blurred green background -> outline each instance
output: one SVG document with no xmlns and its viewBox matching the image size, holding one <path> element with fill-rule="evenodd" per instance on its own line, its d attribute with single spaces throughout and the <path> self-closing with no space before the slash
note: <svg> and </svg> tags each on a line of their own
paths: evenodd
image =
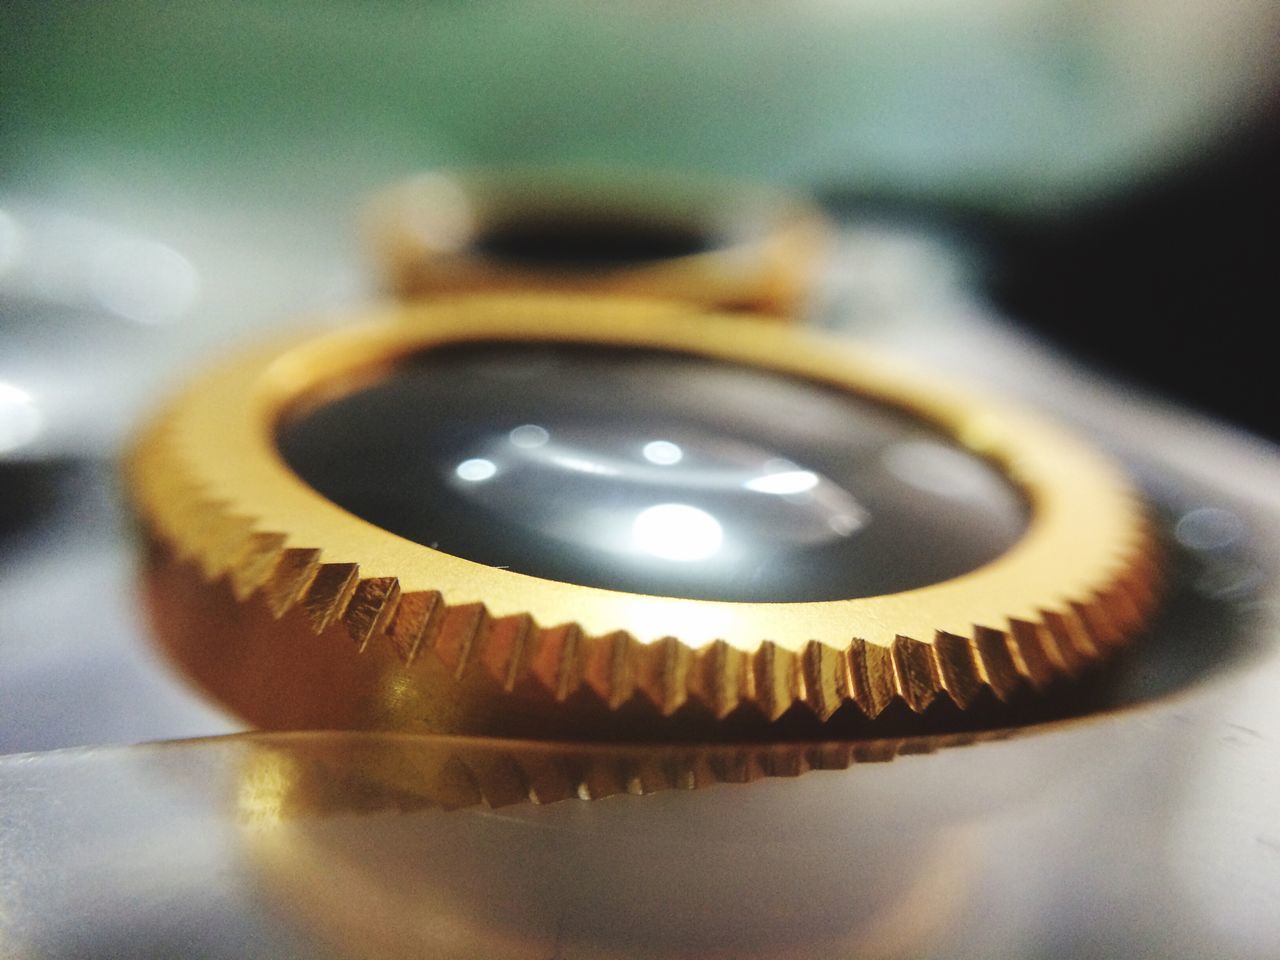
<svg viewBox="0 0 1280 960">
<path fill-rule="evenodd" d="M 119 432 L 156 389 L 139 371 L 176 371 L 232 339 L 370 295 L 372 271 L 356 217 L 371 190 L 426 166 L 605 166 L 733 174 L 813 191 L 849 228 L 882 219 L 983 261 L 975 275 L 993 312 L 1038 330 L 1098 366 L 1280 438 L 1266 385 L 1273 379 L 1261 321 L 1275 315 L 1277 169 L 1280 161 L 1280 2 L 1268 0 L 712 0 L 401 2 L 390 0 L 125 0 L 100 2 L 12 1 L 0 4 L 0 377 L 39 398 L 49 423 L 98 438 L 103 409 L 119 411 Z M 97 320 L 96 257 L 119 239 L 163 243 L 191 280 L 193 315 L 145 330 Z M 108 263 L 140 288 L 159 281 L 149 264 L 132 255 Z"/>
<path fill-rule="evenodd" d="M 352 196 L 416 166 L 589 162 L 735 173 L 830 190 L 1021 210 L 1059 209 L 1129 185 L 1203 149 L 1255 110 L 1275 69 L 1277 5 L 1269 0 L 877 0 L 610 4 L 583 0 L 406 3 L 329 0 L 134 2 L 8 2 L 0 16 L 0 161 L 9 184 L 71 182 L 91 174 L 123 181 L 193 179 L 216 191 L 274 200 Z"/>
</svg>

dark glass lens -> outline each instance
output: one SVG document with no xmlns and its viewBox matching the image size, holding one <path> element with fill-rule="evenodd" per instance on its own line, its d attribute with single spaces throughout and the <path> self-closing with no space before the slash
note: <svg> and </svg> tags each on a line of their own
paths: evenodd
<svg viewBox="0 0 1280 960">
<path fill-rule="evenodd" d="M 545 266 L 558 264 L 581 269 L 605 268 L 633 263 L 676 258 L 703 252 L 709 248 L 708 238 L 676 226 L 620 221 L 580 219 L 525 219 L 505 225 L 495 225 L 481 235 L 476 245 L 480 252 L 495 258 Z"/>
<path fill-rule="evenodd" d="M 956 577 L 995 558 L 1019 538 L 1027 522 L 1022 496 L 991 466 L 906 414 L 823 385 L 738 365 L 656 351 L 511 343 L 449 347 L 425 353 L 378 382 L 284 419 L 277 440 L 287 463 L 309 484 L 346 510 L 401 536 L 464 558 L 545 578 L 639 593 L 733 601 L 817 601 L 891 593 Z"/>
</svg>

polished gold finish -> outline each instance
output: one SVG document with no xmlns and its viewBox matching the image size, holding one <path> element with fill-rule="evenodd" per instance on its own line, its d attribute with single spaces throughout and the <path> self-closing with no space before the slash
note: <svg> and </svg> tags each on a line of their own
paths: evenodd
<svg viewBox="0 0 1280 960">
<path fill-rule="evenodd" d="M 833 230 L 819 211 L 804 200 L 761 186 L 684 176 L 512 173 L 428 173 L 401 183 L 376 198 L 369 211 L 371 239 L 388 286 L 400 296 L 411 300 L 451 293 L 519 291 L 573 292 L 670 298 L 710 307 L 751 310 L 791 318 L 810 294 Z M 658 231 L 692 239 L 698 249 L 610 262 L 576 263 L 553 258 L 513 259 L 486 248 L 485 239 L 493 231 L 512 226 L 528 229 L 574 228 L 576 224 L 602 226 L 621 239 L 631 234 L 639 244 Z M 540 239 L 551 246 L 557 239 L 549 235 Z"/>
<path fill-rule="evenodd" d="M 919 714 L 938 702 L 962 710 L 1044 687 L 1108 656 L 1141 627 L 1154 602 L 1156 575 L 1151 532 L 1132 491 L 1114 467 L 1055 427 L 978 394 L 946 385 L 871 350 L 738 318 L 713 317 L 679 305 L 569 298 L 476 298 L 382 311 L 362 325 L 256 352 L 216 368 L 191 387 L 142 436 L 129 460 L 129 488 L 150 540 L 153 607 L 162 643 L 214 694 L 261 726 L 317 725 L 594 736 L 680 735 L 682 717 L 702 717 L 701 735 L 732 714 L 775 721 L 796 707 L 825 722 L 844 707 L 877 722 L 895 702 Z M 663 349 L 723 359 L 809 378 L 909 410 L 1000 466 L 1031 502 L 1030 525 L 1019 543 L 990 564 L 950 581 L 893 595 L 814 603 L 735 603 L 643 596 L 556 582 L 477 564 L 406 541 L 355 517 L 322 497 L 288 470 L 274 448 L 274 424 L 298 400 L 345 389 L 412 355 L 450 342 L 542 339 Z"/>
</svg>

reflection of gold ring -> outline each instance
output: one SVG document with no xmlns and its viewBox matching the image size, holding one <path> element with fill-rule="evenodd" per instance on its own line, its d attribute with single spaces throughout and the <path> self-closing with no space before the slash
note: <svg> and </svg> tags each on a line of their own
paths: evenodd
<svg viewBox="0 0 1280 960">
<path fill-rule="evenodd" d="M 1155 577 L 1149 530 L 1128 486 L 1110 465 L 1053 427 L 989 399 L 940 384 L 885 357 L 766 325 L 701 316 L 678 306 L 525 297 L 475 300 L 391 310 L 372 323 L 254 354 L 217 368 L 184 394 L 145 434 L 132 456 L 129 485 L 164 572 L 156 606 L 162 642 L 214 693 L 262 726 L 329 725 L 494 731 L 539 729 L 532 718 L 559 718 L 547 729 L 586 737 L 598 732 L 581 718 L 627 707 L 670 716 L 688 704 L 720 718 L 747 704 L 769 720 L 802 703 L 823 720 L 849 702 L 874 719 L 896 698 L 920 712 L 942 695 L 963 709 L 990 691 L 1003 700 L 1025 685 L 1040 687 L 1103 657 L 1139 628 L 1151 606 Z M 377 379 L 400 362 L 450 343 L 531 340 L 648 349 L 703 356 L 816 381 L 911 412 L 1000 467 L 1031 503 L 1027 531 L 1010 550 L 968 574 L 905 592 L 856 599 L 787 603 L 720 602 L 640 595 L 546 580 L 465 560 L 395 536 L 330 503 L 285 466 L 275 445 L 276 425 L 297 406 Z M 207 582 L 165 559 L 175 555 L 197 561 Z M 225 576 L 230 589 L 207 583 Z"/>
<path fill-rule="evenodd" d="M 763 187 L 694 178 L 531 174 L 429 174 L 406 181 L 382 194 L 372 206 L 370 220 L 374 244 L 391 288 L 406 298 L 469 291 L 545 290 L 657 296 L 724 308 L 743 308 L 790 316 L 810 289 L 830 230 L 821 214 L 803 201 Z"/>
<path fill-rule="evenodd" d="M 263 894 L 344 956 L 523 957 L 554 955 L 557 940 L 567 956 L 688 958 L 712 955 L 784 958 L 847 956 L 915 956 L 934 942 L 968 897 L 975 850 L 964 802 L 938 810 L 930 789 L 895 797 L 895 775 L 861 778 L 846 770 L 858 745 L 568 745 L 450 737 L 329 733 L 247 740 L 237 802 L 247 854 L 260 875 Z M 585 807 L 572 799 L 608 796 L 613 800 Z M 862 829 L 848 830 L 849 816 L 863 817 Z M 796 777 L 813 765 L 828 772 Z M 747 786 L 706 789 L 725 782 Z"/>
</svg>

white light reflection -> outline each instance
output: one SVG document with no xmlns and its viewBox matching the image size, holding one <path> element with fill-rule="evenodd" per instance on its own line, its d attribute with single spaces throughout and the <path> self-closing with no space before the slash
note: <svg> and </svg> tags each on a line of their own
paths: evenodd
<svg viewBox="0 0 1280 960">
<path fill-rule="evenodd" d="M 642 450 L 642 454 L 647 461 L 656 465 L 667 466 L 678 464 L 683 458 L 683 450 L 675 443 L 663 440 L 655 440 L 645 444 Z"/>
<path fill-rule="evenodd" d="M 993 486 L 992 476 L 983 463 L 965 452 L 931 440 L 913 440 L 893 444 L 882 453 L 882 462 L 887 469 L 904 482 L 920 490 L 947 498 L 965 500 L 979 497 Z"/>
<path fill-rule="evenodd" d="M 760 476 L 743 483 L 744 488 L 756 492 L 777 495 L 792 495 L 807 492 L 817 487 L 820 478 L 811 471 L 797 469 Z"/>
<path fill-rule="evenodd" d="M 535 424 L 526 424 L 517 427 L 510 431 L 508 438 L 511 444 L 522 449 L 534 449 L 544 446 L 549 440 L 549 432 L 544 428 Z"/>
<path fill-rule="evenodd" d="M 28 444 L 43 432 L 44 422 L 40 412 L 30 394 L 14 385 L 0 381 L 0 455 L 16 450 Z"/>
<path fill-rule="evenodd" d="M 124 318 L 146 324 L 165 324 L 179 319 L 193 307 L 199 295 L 199 274 L 188 259 L 167 245 L 139 238 L 123 238 L 104 243 L 96 252 L 90 265 L 89 284 L 91 292 L 101 305 Z"/>
<path fill-rule="evenodd" d="M 1243 523 L 1238 515 L 1228 510 L 1212 507 L 1205 507 L 1188 511 L 1178 521 L 1175 527 L 1175 537 L 1182 545 L 1194 550 L 1208 550 L 1221 549 L 1237 541 L 1243 534 Z"/>
<path fill-rule="evenodd" d="M 850 536 L 866 525 L 867 514 L 859 515 L 848 513 L 838 513 L 830 516 L 827 522 L 830 529 L 839 536 L 846 537 Z"/>
<path fill-rule="evenodd" d="M 497 466 L 490 460 L 479 457 L 462 461 L 455 469 L 455 473 L 460 479 L 471 482 L 481 482 L 492 478 L 497 472 Z"/>
<path fill-rule="evenodd" d="M 686 562 L 705 559 L 719 551 L 723 541 L 723 528 L 715 518 L 705 511 L 687 504 L 665 503 L 646 508 L 637 515 L 632 526 L 632 542 L 638 550 L 666 560 Z"/>
<path fill-rule="evenodd" d="M 575 472 L 603 476 L 617 476 L 622 472 L 618 467 L 596 460 L 592 460 L 585 457 L 569 454 L 556 453 L 548 459 L 556 465 Z"/>
</svg>

